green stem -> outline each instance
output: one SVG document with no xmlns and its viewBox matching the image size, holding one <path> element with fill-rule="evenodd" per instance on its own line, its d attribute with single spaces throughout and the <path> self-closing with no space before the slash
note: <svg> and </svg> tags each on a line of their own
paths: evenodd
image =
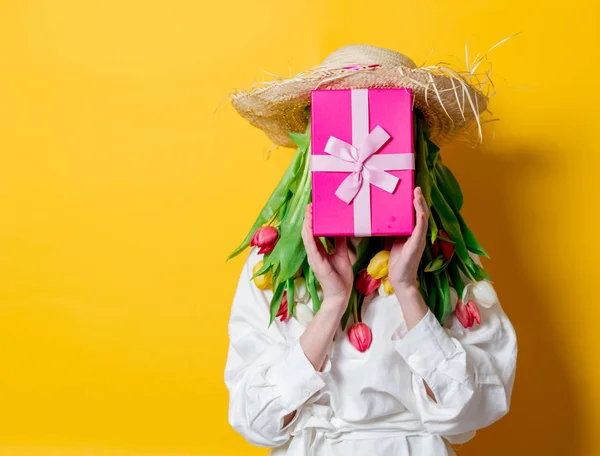
<svg viewBox="0 0 600 456">
<path fill-rule="evenodd" d="M 359 323 L 358 313 L 358 309 L 357 302 L 358 300 L 356 296 L 355 296 L 353 304 L 353 311 L 355 322 L 356 323 L 354 324 Z"/>
<path fill-rule="evenodd" d="M 469 269 L 469 267 L 468 267 L 460 256 L 458 256 L 459 259 L 461 263 L 464 267 L 463 272 L 465 272 L 468 277 L 469 277 L 471 281 L 476 282 L 477 280 L 473 275 Z"/>
</svg>

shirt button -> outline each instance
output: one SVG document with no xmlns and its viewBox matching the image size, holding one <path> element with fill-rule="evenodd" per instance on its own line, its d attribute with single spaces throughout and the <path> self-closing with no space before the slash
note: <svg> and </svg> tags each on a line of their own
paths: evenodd
<svg viewBox="0 0 600 456">
<path fill-rule="evenodd" d="M 310 397 L 310 391 L 308 389 L 304 389 L 303 392 L 304 397 L 306 398 Z"/>
</svg>

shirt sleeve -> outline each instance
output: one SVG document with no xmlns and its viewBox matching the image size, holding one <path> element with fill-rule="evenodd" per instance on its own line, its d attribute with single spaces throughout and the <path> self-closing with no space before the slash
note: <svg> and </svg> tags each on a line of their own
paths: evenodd
<svg viewBox="0 0 600 456">
<path fill-rule="evenodd" d="M 269 303 L 273 292 L 260 290 L 251 282 L 252 266 L 258 261 L 257 254 L 251 253 L 241 275 L 232 305 L 228 329 L 230 341 L 225 371 L 225 382 L 229 392 L 229 421 L 232 427 L 252 444 L 265 447 L 276 447 L 284 444 L 290 439 L 290 431 L 304 403 L 326 385 L 324 379 L 331 367 L 328 359 L 323 372 L 316 371 L 305 354 L 298 340 L 287 341 L 282 331 L 284 324 L 276 320 L 269 328 Z M 284 417 L 293 411 L 297 412 L 293 420 L 283 428 Z"/>
<path fill-rule="evenodd" d="M 501 418 L 508 412 L 516 368 L 517 346 L 515 331 L 500 304 L 496 303 L 490 308 L 480 307 L 481 324 L 464 329 L 453 313 L 442 327 L 430 310 L 417 324 L 400 339 L 393 337 L 393 344 L 413 372 L 412 386 L 416 401 L 416 412 L 429 433 L 447 436 L 457 436 L 470 433 L 487 426 Z M 436 401 L 432 400 L 427 394 L 423 379 L 434 393 Z"/>
</svg>

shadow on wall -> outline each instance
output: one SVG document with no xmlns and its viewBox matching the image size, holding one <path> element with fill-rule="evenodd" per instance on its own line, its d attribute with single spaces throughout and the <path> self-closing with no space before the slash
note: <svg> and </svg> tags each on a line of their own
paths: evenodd
<svg viewBox="0 0 600 456">
<path fill-rule="evenodd" d="M 545 303 L 558 299 L 547 284 L 537 282 L 523 262 L 525 253 L 514 240 L 524 237 L 518 230 L 535 228 L 530 220 L 517 220 L 512 206 L 516 198 L 528 198 L 517 194 L 518 189 L 526 188 L 526 180 L 548 170 L 549 164 L 544 162 L 539 154 L 524 150 L 520 153 L 503 154 L 489 145 L 472 149 L 453 147 L 443 149 L 444 160 L 457 176 L 465 195 L 465 217 L 494 261 L 483 264 L 489 268 L 501 301 L 517 332 L 519 352 L 516 380 L 509 415 L 489 428 L 479 431 L 475 440 L 454 449 L 459 456 L 504 456 L 508 454 L 584 455 L 579 431 L 584 428 L 572 380 L 566 366 L 556 349 L 561 342 L 545 310 Z M 465 153 L 469 155 L 468 161 L 463 159 Z"/>
</svg>

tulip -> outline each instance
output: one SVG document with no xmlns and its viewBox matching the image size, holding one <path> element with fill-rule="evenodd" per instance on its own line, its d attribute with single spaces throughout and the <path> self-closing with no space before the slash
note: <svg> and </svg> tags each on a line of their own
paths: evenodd
<svg viewBox="0 0 600 456">
<path fill-rule="evenodd" d="M 380 286 L 380 280 L 374 278 L 368 274 L 367 270 L 364 270 L 359 273 L 355 286 L 356 290 L 365 295 L 368 296 Z"/>
<path fill-rule="evenodd" d="M 382 280 L 382 281 L 384 288 L 385 293 L 389 294 L 393 294 L 394 292 L 394 290 L 390 282 L 388 277 L 387 277 Z"/>
<path fill-rule="evenodd" d="M 294 301 L 300 303 L 306 303 L 310 296 L 308 292 L 305 279 L 300 277 L 294 280 Z"/>
<path fill-rule="evenodd" d="M 386 277 L 381 280 L 381 284 L 379 287 L 379 291 L 380 295 L 386 294 L 389 295 L 394 294 L 394 291 L 388 278 L 389 277 Z"/>
<path fill-rule="evenodd" d="M 269 289 L 272 285 L 272 278 L 271 271 L 267 271 L 266 273 L 255 277 L 253 280 L 257 288 L 264 290 Z M 259 261 L 253 268 L 253 275 L 257 273 L 263 266 L 263 261 Z"/>
<path fill-rule="evenodd" d="M 452 287 L 450 287 L 450 301 L 452 309 L 453 312 L 456 308 L 458 301 L 458 295 L 456 290 Z"/>
<path fill-rule="evenodd" d="M 476 303 L 473 301 L 469 301 L 467 304 L 467 308 L 469 312 L 473 317 L 475 321 L 479 324 L 481 323 L 481 318 L 479 310 Z"/>
<path fill-rule="evenodd" d="M 297 303 L 295 311 L 296 316 L 295 317 L 298 322 L 304 326 L 306 326 L 313 320 L 314 315 L 312 311 L 308 305 L 303 303 Z"/>
<path fill-rule="evenodd" d="M 494 288 L 492 284 L 487 280 L 483 280 L 473 284 L 471 291 L 475 302 L 480 306 L 484 308 L 490 308 L 495 304 L 499 303 L 498 297 Z"/>
<path fill-rule="evenodd" d="M 382 279 L 388 275 L 388 265 L 390 254 L 390 252 L 386 250 L 382 250 L 375 255 L 371 260 L 367 268 L 367 273 L 372 277 L 376 279 Z"/>
<path fill-rule="evenodd" d="M 372 341 L 372 335 L 371 331 L 367 325 L 363 323 L 354 323 L 348 330 L 348 337 L 351 343 L 358 351 L 363 352 L 367 350 L 370 346 Z"/>
<path fill-rule="evenodd" d="M 440 249 L 443 256 L 446 260 L 451 258 L 453 254 L 454 250 L 454 246 L 451 242 L 443 241 L 445 239 L 449 241 L 451 239 L 446 232 L 441 229 L 438 233 L 438 237 L 432 246 L 432 251 L 434 258 L 440 255 Z"/>
<path fill-rule="evenodd" d="M 278 230 L 272 226 L 267 225 L 258 229 L 254 234 L 251 240 L 250 245 L 259 247 L 258 254 L 266 254 L 271 252 L 274 248 L 277 242 L 279 235 Z"/>
<path fill-rule="evenodd" d="M 479 310 L 476 305 L 473 301 L 469 301 L 466 305 L 462 301 L 458 301 L 456 306 L 455 313 L 457 318 L 463 326 L 463 327 L 467 328 L 471 328 L 476 320 L 479 325 L 481 320 Z"/>
<path fill-rule="evenodd" d="M 455 310 L 455 314 L 460 323 L 466 328 L 472 327 L 473 323 L 473 318 L 471 314 L 468 310 L 466 305 L 464 305 L 462 301 L 458 301 Z"/>
<path fill-rule="evenodd" d="M 280 306 L 276 315 L 276 318 L 278 318 L 283 322 L 287 321 L 289 318 L 288 312 L 288 308 L 287 291 L 284 291 L 280 305 Z"/>
</svg>

